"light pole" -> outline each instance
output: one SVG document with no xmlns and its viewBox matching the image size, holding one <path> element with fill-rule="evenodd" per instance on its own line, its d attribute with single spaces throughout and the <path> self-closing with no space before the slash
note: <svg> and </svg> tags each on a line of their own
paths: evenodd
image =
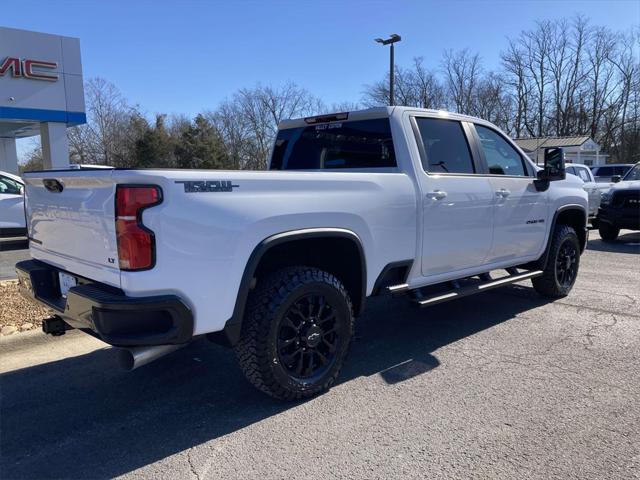
<svg viewBox="0 0 640 480">
<path fill-rule="evenodd" d="M 399 35 L 395 34 L 391 34 L 388 39 L 376 38 L 375 41 L 383 45 L 390 45 L 390 63 L 389 86 L 389 103 L 392 107 L 394 104 L 394 43 L 398 42 L 402 39 Z"/>
</svg>

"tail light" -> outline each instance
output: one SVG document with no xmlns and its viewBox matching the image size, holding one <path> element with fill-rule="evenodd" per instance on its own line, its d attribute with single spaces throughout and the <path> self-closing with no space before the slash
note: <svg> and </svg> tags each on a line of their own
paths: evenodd
<svg viewBox="0 0 640 480">
<path fill-rule="evenodd" d="M 155 240 L 154 233 L 142 224 L 142 212 L 146 209 L 162 202 L 162 193 L 160 187 L 156 186 L 142 185 L 138 186 L 116 185 L 116 229 L 119 263 L 120 269 L 129 271 L 151 269 L 155 263 Z"/>
</svg>

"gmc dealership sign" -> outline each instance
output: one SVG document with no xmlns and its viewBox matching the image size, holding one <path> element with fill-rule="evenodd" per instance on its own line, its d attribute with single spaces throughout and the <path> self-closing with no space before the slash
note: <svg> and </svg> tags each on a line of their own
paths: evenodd
<svg viewBox="0 0 640 480">
<path fill-rule="evenodd" d="M 6 57 L 0 64 L 0 77 L 5 76 L 9 71 L 11 76 L 17 78 L 22 77 L 36 80 L 57 81 L 59 77 L 58 74 L 49 71 L 58 68 L 58 63 L 32 59 L 22 59 L 15 57 Z"/>
<path fill-rule="evenodd" d="M 0 26 L 0 138 L 11 134 L 13 128 L 23 122 L 34 126 L 32 130 L 37 133 L 40 127 L 39 123 L 53 122 L 74 125 L 86 122 L 80 41 L 76 38 L 4 27 Z M 12 126 L 7 126 L 8 121 Z"/>
</svg>

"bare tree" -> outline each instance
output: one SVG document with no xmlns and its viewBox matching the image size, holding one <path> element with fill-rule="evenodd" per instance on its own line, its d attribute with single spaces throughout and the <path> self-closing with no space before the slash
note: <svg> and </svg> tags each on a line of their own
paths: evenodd
<svg viewBox="0 0 640 480">
<path fill-rule="evenodd" d="M 253 88 L 244 88 L 240 90 L 229 100 L 222 103 L 218 109 L 209 113 L 220 131 L 233 159 L 242 168 L 262 169 L 266 168 L 272 144 L 276 134 L 278 124 L 285 119 L 316 114 L 323 111 L 324 107 L 321 102 L 307 91 L 290 82 L 281 87 L 263 86 L 259 85 Z"/>
<path fill-rule="evenodd" d="M 491 72 L 479 79 L 476 90 L 474 93 L 472 110 L 474 115 L 487 120 L 495 124 L 507 133 L 512 134 L 514 127 L 513 121 L 514 103 L 511 96 L 507 91 L 508 85 L 503 76 Z"/>
<path fill-rule="evenodd" d="M 118 166 L 126 166 L 131 161 L 128 157 L 137 127 L 141 126 L 144 120 L 137 108 L 130 106 L 115 85 L 101 78 L 93 78 L 86 82 L 85 87 L 87 119 L 87 124 L 69 129 L 68 136 L 70 143 L 70 155 L 72 160 L 82 163 L 91 163 Z"/>
<path fill-rule="evenodd" d="M 626 158 L 632 161 L 638 152 L 629 147 L 637 146 L 639 123 L 637 103 L 640 86 L 640 62 L 638 58 L 638 45 L 640 38 L 638 30 L 623 34 L 619 34 L 618 39 L 619 48 L 608 59 L 613 65 L 616 71 L 618 96 L 613 103 L 613 108 L 616 116 L 609 116 L 605 135 L 611 143 L 610 148 L 618 158 Z M 631 127 L 631 134 L 627 135 L 629 127 Z"/>
<path fill-rule="evenodd" d="M 548 90 L 547 88 L 551 81 L 549 66 L 549 59 L 552 48 L 553 24 L 549 21 L 536 22 L 537 28 L 534 30 L 526 31 L 521 34 L 520 43 L 523 48 L 525 59 L 525 66 L 532 82 L 533 87 L 529 93 L 536 107 L 536 115 L 527 120 L 534 120 L 525 124 L 530 135 L 544 136 L 545 132 L 545 116 L 548 99 Z"/>
<path fill-rule="evenodd" d="M 422 57 L 415 57 L 412 66 L 408 68 L 396 67 L 395 76 L 395 93 L 397 104 L 407 106 L 436 109 L 446 107 L 446 101 L 444 89 L 435 72 L 426 68 Z M 368 106 L 376 106 L 387 105 L 389 95 L 388 74 L 384 78 L 373 84 L 365 86 L 363 94 L 363 103 Z"/>
<path fill-rule="evenodd" d="M 512 119 L 512 131 L 516 138 L 521 137 L 525 131 L 525 125 L 528 125 L 531 84 L 530 80 L 527 74 L 527 70 L 524 50 L 522 46 L 510 39 L 507 50 L 501 54 L 502 64 L 505 71 L 504 79 L 510 89 L 508 94 L 511 96 L 514 107 L 514 113 Z"/>
<path fill-rule="evenodd" d="M 560 136 L 567 135 L 571 132 L 578 133 L 585 133 L 579 126 L 580 100 L 576 94 L 587 73 L 583 60 L 585 45 L 588 40 L 588 34 L 587 23 L 584 17 L 576 16 L 571 25 L 564 19 L 547 25 L 547 32 L 551 35 L 548 39 L 551 46 L 548 55 L 548 69 L 552 84 L 551 97 L 552 110 L 549 114 L 550 119 L 549 132 Z"/>
<path fill-rule="evenodd" d="M 442 63 L 445 76 L 447 92 L 449 96 L 451 104 L 454 110 L 460 113 L 473 115 L 475 108 L 474 101 L 475 91 L 479 82 L 481 71 L 481 64 L 479 54 L 472 54 L 466 49 L 456 52 L 449 50 L 444 52 L 443 61 Z"/>
<path fill-rule="evenodd" d="M 612 57 L 616 47 L 616 39 L 612 32 L 607 29 L 602 27 L 597 27 L 592 33 L 588 50 L 587 51 L 587 58 L 589 75 L 588 86 L 585 93 L 590 103 L 590 114 L 588 130 L 591 137 L 596 138 L 599 133 L 603 117 L 606 111 L 607 105 L 611 103 L 611 97 L 614 91 L 613 87 L 615 71 L 613 65 L 608 59 Z"/>
</svg>

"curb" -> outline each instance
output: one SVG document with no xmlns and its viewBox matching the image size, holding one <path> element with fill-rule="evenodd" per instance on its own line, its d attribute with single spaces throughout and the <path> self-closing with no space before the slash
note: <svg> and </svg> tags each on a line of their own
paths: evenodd
<svg viewBox="0 0 640 480">
<path fill-rule="evenodd" d="M 0 336 L 0 349 L 3 354 L 9 353 L 31 347 L 39 346 L 54 341 L 65 341 L 65 338 L 54 337 L 47 335 L 39 329 L 36 329 L 23 332 L 18 332 L 8 336 Z M 65 333 L 63 337 L 67 337 L 71 339 L 80 335 L 84 335 L 83 332 L 71 330 Z"/>
</svg>

